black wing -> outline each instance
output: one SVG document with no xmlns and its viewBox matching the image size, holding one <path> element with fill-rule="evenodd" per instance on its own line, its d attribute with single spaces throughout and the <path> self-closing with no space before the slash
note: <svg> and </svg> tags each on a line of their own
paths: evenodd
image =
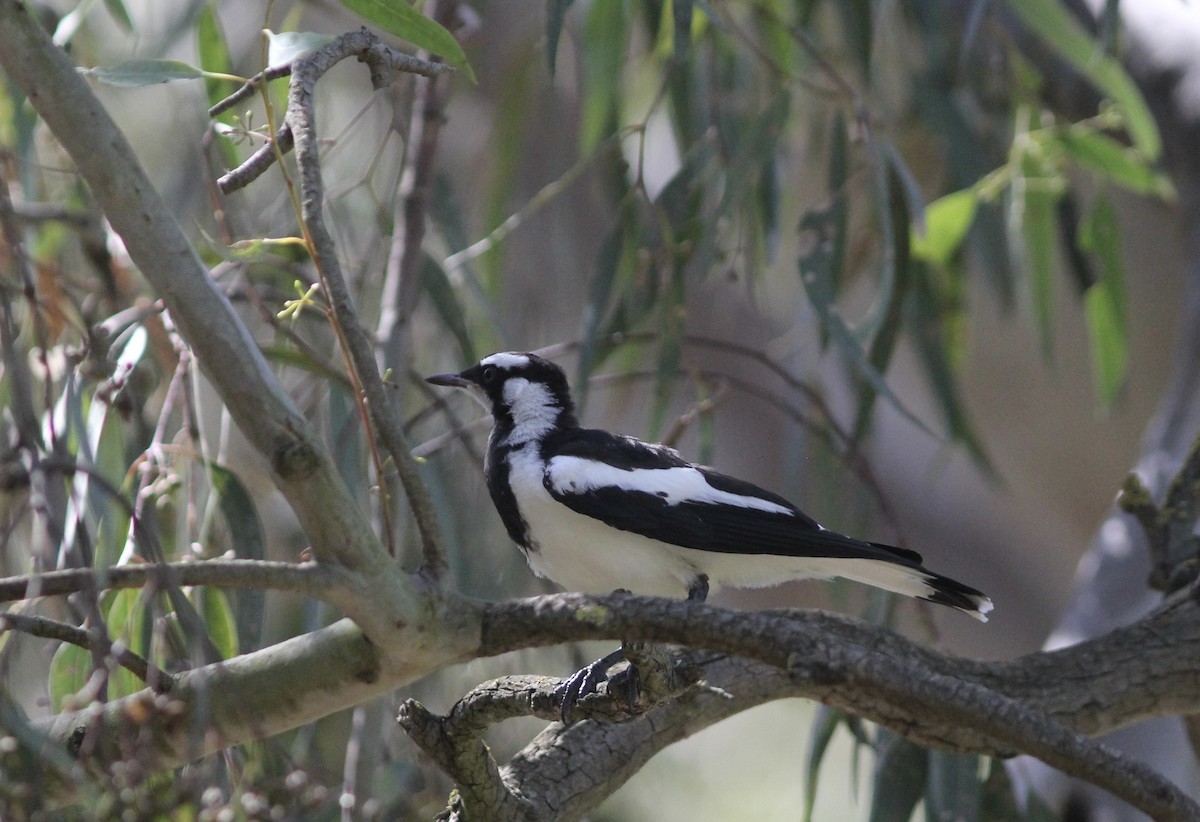
<svg viewBox="0 0 1200 822">
<path fill-rule="evenodd" d="M 689 464 L 673 450 L 605 432 L 578 429 L 556 442 L 548 442 L 543 456 L 549 462 L 543 483 L 552 496 L 570 509 L 618 528 L 677 546 L 720 553 L 875 559 L 919 567 L 922 560 L 916 552 L 854 539 L 823 528 L 788 501 L 750 483 Z M 591 484 L 568 481 L 555 463 L 557 457 L 574 457 L 612 467 Z M 671 486 L 663 478 L 668 468 L 695 473 L 675 476 L 689 481 L 692 496 L 672 499 L 662 489 Z"/>
</svg>

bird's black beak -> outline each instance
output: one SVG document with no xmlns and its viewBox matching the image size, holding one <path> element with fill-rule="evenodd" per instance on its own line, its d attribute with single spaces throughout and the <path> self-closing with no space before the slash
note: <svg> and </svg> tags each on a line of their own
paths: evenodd
<svg viewBox="0 0 1200 822">
<path fill-rule="evenodd" d="M 452 374 L 442 374 L 430 376 L 425 378 L 426 382 L 434 385 L 456 387 L 470 388 L 475 384 L 460 375 Z"/>
</svg>

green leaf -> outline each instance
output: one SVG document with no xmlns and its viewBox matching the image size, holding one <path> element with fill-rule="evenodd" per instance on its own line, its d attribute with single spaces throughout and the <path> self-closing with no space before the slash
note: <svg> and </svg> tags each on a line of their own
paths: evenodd
<svg viewBox="0 0 1200 822">
<path fill-rule="evenodd" d="M 1174 197 L 1174 190 L 1168 179 L 1151 167 L 1142 154 L 1103 134 L 1088 128 L 1076 126 L 1056 133 L 1058 143 L 1069 156 L 1082 166 L 1106 176 L 1114 182 L 1135 192 L 1163 197 Z"/>
<path fill-rule="evenodd" d="M 461 46 L 452 33 L 435 21 L 415 9 L 403 0 L 341 0 L 343 6 L 371 23 L 417 47 L 441 58 L 461 72 L 472 84 L 476 83 L 476 78 Z"/>
<path fill-rule="evenodd" d="M 217 464 L 209 461 L 208 466 L 211 483 L 231 538 L 235 554 L 240 559 L 261 560 L 266 557 L 265 537 L 253 498 L 235 473 Z M 249 650 L 258 649 L 265 607 L 265 591 L 248 588 L 239 590 L 234 593 L 237 610 L 237 646 Z M 210 632 L 218 649 L 225 651 L 210 627 Z"/>
<path fill-rule="evenodd" d="M 207 72 L 232 75 L 233 68 L 225 36 L 218 17 L 212 5 L 206 5 L 200 10 L 196 24 L 196 35 L 198 56 L 201 70 Z M 212 77 L 205 77 L 206 96 L 210 107 L 219 102 L 226 96 L 226 86 L 222 81 Z M 221 142 L 228 145 L 226 141 Z"/>
<path fill-rule="evenodd" d="M 822 762 L 834 733 L 845 716 L 839 711 L 824 704 L 818 704 L 816 709 L 810 731 L 809 752 L 806 763 L 805 778 L 805 795 L 804 822 L 811 822 L 819 783 L 818 779 Z"/>
<path fill-rule="evenodd" d="M 104 4 L 109 13 L 117 24 L 127 33 L 134 34 L 135 30 L 132 20 L 126 7 L 122 0 L 104 0 Z"/>
<path fill-rule="evenodd" d="M 1107 199 L 1100 198 L 1079 226 L 1078 239 L 1081 248 L 1095 257 L 1099 264 L 1100 278 L 1083 293 L 1094 378 L 1100 403 L 1105 407 L 1112 404 L 1124 382 L 1128 361 L 1128 343 L 1125 280 L 1119 244 L 1119 230 L 1115 213 Z"/>
<path fill-rule="evenodd" d="M 872 798 L 869 822 L 895 822 L 909 819 L 924 793 L 927 779 L 929 751 L 881 727 L 878 732 L 876 747 L 877 757 L 872 786 Z"/>
<path fill-rule="evenodd" d="M 1055 51 L 1088 79 L 1119 107 L 1135 145 L 1149 161 L 1158 161 L 1161 151 L 1161 140 L 1154 120 L 1141 94 L 1119 61 L 1104 53 L 1101 43 L 1086 32 L 1081 25 L 1058 0 L 1010 0 L 1008 7 L 1015 11 L 1026 26 L 1044 40 Z"/>
<path fill-rule="evenodd" d="M 922 234 L 913 229 L 910 240 L 910 252 L 913 258 L 944 266 L 960 247 L 974 219 L 978 204 L 978 195 L 974 189 L 965 189 L 943 196 L 927 206 L 925 213 L 925 230 Z"/>
<path fill-rule="evenodd" d="M 444 269 L 433 259 L 426 256 L 421 267 L 420 278 L 420 289 L 430 300 L 446 328 L 451 332 L 457 343 L 461 353 L 463 362 L 473 362 L 478 359 L 471 338 L 465 310 L 456 290 L 450 281 Z"/>
<path fill-rule="evenodd" d="M 620 212 L 618 221 L 602 244 L 596 258 L 595 272 L 590 285 L 588 301 L 583 313 L 578 372 L 577 404 L 581 412 L 586 408 L 590 375 L 600 358 L 597 343 L 602 323 L 608 311 L 616 281 L 624 263 L 629 263 L 632 241 L 636 238 L 640 213 L 635 200 L 628 200 Z M 619 331 L 628 329 L 609 329 Z"/>
<path fill-rule="evenodd" d="M 900 190 L 904 186 L 899 168 L 893 166 L 887 177 L 886 201 L 880 205 L 888 211 L 887 224 L 893 228 L 884 233 L 884 238 L 891 238 L 892 246 L 884 258 L 891 271 L 887 288 L 882 291 L 888 302 L 881 301 L 877 312 L 879 317 L 868 351 L 868 362 L 880 374 L 885 373 L 890 362 L 902 327 L 902 310 L 910 289 L 910 254 L 908 233 L 897 229 L 910 223 L 909 208 L 914 201 L 909 196 L 901 196 Z M 865 434 L 869 426 L 875 405 L 876 395 L 869 384 L 861 387 L 853 434 L 856 441 Z"/>
<path fill-rule="evenodd" d="M 978 822 L 981 818 L 982 785 L 980 779 L 980 756 L 959 754 L 942 751 L 929 751 L 928 755 L 929 771 L 925 794 L 926 816 L 928 822 L 942 822 L 949 819 L 955 822 Z"/>
<path fill-rule="evenodd" d="M 692 36 L 693 4 L 690 0 L 670 0 L 672 8 L 673 30 L 673 48 L 676 59 L 681 60 L 687 56 Z"/>
<path fill-rule="evenodd" d="M 63 711 L 67 699 L 77 693 L 83 688 L 92 672 L 92 658 L 89 650 L 67 643 L 62 643 L 56 650 L 50 664 L 48 682 L 48 690 L 54 712 Z"/>
<path fill-rule="evenodd" d="M 228 601 L 223 591 L 213 586 L 205 586 L 198 589 L 200 602 L 198 608 L 207 632 L 213 643 L 224 659 L 230 659 L 238 654 L 238 628 Z"/>
<path fill-rule="evenodd" d="M 603 139 L 614 130 L 625 60 L 628 21 L 625 12 L 625 4 L 621 2 L 601 2 L 592 4 L 585 18 L 580 44 L 582 69 L 582 109 L 579 126 L 581 155 L 591 155 Z"/>
<path fill-rule="evenodd" d="M 935 437 L 934 433 L 902 403 L 868 359 L 858 337 L 849 327 L 838 312 L 832 291 L 830 274 L 833 251 L 835 247 L 833 214 L 829 209 L 809 211 L 801 220 L 800 233 L 803 250 L 799 258 L 799 266 L 801 281 L 826 333 L 850 363 L 867 381 L 878 394 L 889 400 L 899 413 L 923 431 Z"/>
<path fill-rule="evenodd" d="M 566 12 L 575 0 L 546 0 L 546 32 L 548 67 L 551 78 L 555 77 L 558 46 Z"/>
<path fill-rule="evenodd" d="M 1057 171 L 1044 162 L 1044 158 L 1027 154 L 1020 161 L 1020 172 L 1014 179 L 1011 189 L 1009 206 L 1010 234 L 1014 242 L 1015 255 L 1029 279 L 1032 305 L 1044 357 L 1049 358 L 1053 349 L 1054 286 L 1057 263 L 1058 202 L 1062 183 L 1057 176 Z"/>
<path fill-rule="evenodd" d="M 81 69 L 82 73 L 110 85 L 129 88 L 164 83 L 176 80 L 193 80 L 203 77 L 203 72 L 194 66 L 175 60 L 135 59 L 104 67 L 94 67 L 90 69 Z"/>
<path fill-rule="evenodd" d="M 150 642 L 151 625 L 146 618 L 145 601 L 140 590 L 130 589 L 110 592 L 104 599 L 104 619 L 111 636 L 132 651 L 146 658 Z M 110 674 L 109 687 L 109 697 L 116 699 L 139 691 L 146 687 L 145 682 L 123 667 L 115 666 Z"/>
</svg>

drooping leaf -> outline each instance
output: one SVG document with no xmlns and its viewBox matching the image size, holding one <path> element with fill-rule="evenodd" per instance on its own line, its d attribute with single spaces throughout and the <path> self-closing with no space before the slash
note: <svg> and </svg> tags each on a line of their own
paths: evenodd
<svg viewBox="0 0 1200 822">
<path fill-rule="evenodd" d="M 902 186 L 898 170 L 888 174 L 887 201 L 880 206 L 888 210 L 887 222 L 891 228 L 884 236 L 892 242 L 892 248 L 882 256 L 892 270 L 888 287 L 882 291 L 887 303 L 880 302 L 879 319 L 869 345 L 867 359 L 872 368 L 879 374 L 886 373 L 902 327 L 902 309 L 909 290 L 909 233 L 903 229 L 912 219 L 908 210 L 909 198 L 898 193 Z M 853 435 L 856 440 L 865 435 L 872 417 L 876 394 L 869 383 L 860 388 Z"/>
<path fill-rule="evenodd" d="M 1120 62 L 1104 52 L 1099 42 L 1085 31 L 1081 25 L 1058 0 L 1011 0 L 1007 7 L 1015 11 L 1025 25 L 1096 86 L 1119 107 L 1135 146 L 1149 161 L 1157 161 L 1161 152 L 1161 140 L 1154 120 L 1140 92 Z"/>
<path fill-rule="evenodd" d="M 829 273 L 832 259 L 834 228 L 829 210 L 812 210 L 802 218 L 800 229 L 803 249 L 799 259 L 800 278 L 810 301 L 830 339 L 846 359 L 880 396 L 884 397 L 907 419 L 920 429 L 933 435 L 929 428 L 905 406 L 886 383 L 882 376 L 870 363 L 858 337 L 848 326 L 838 311 L 834 302 Z"/>
<path fill-rule="evenodd" d="M 239 620 L 235 620 L 232 610 L 224 592 L 218 588 L 210 586 L 204 586 L 197 589 L 199 600 L 198 609 L 209 637 L 223 659 L 230 659 L 238 654 Z"/>
<path fill-rule="evenodd" d="M 457 69 L 472 83 L 477 82 L 474 73 L 461 46 L 452 33 L 435 21 L 415 9 L 405 0 L 341 0 L 343 6 L 371 23 L 417 47 L 441 58 Z"/>
<path fill-rule="evenodd" d="M 694 8 L 691 0 L 669 0 L 672 7 L 673 37 L 673 51 L 677 60 L 683 60 L 687 56 L 691 41 Z"/>
<path fill-rule="evenodd" d="M 913 258 L 944 266 L 960 247 L 974 219 L 978 204 L 978 195 L 974 189 L 964 189 L 944 196 L 929 204 L 925 212 L 925 229 L 923 234 L 914 229 L 910 236 L 910 252 Z"/>
<path fill-rule="evenodd" d="M 989 475 L 995 475 L 994 467 L 969 417 L 959 389 L 955 366 L 961 363 L 964 345 L 965 310 L 961 297 L 954 293 L 945 293 L 951 288 L 961 289 L 961 281 L 956 279 L 950 286 L 939 286 L 935 279 L 936 273 L 923 263 L 913 262 L 912 271 L 914 297 L 906 304 L 912 315 L 906 323 L 912 332 L 925 374 L 951 437 L 963 445 L 978 465 Z"/>
<path fill-rule="evenodd" d="M 625 4 L 621 2 L 603 2 L 592 4 L 585 17 L 580 45 L 583 89 L 579 133 L 581 155 L 592 154 L 601 141 L 614 129 L 625 59 L 628 21 L 625 12 Z"/>
<path fill-rule="evenodd" d="M 123 0 L 104 0 L 104 4 L 110 15 L 117 24 L 126 32 L 131 34 L 135 33 L 135 28 L 131 17 L 127 9 Z"/>
<path fill-rule="evenodd" d="M 454 338 L 459 347 L 462 362 L 472 362 L 478 359 L 471 337 L 465 309 L 456 290 L 451 283 L 444 269 L 434 259 L 425 256 L 421 268 L 420 290 L 431 302 L 446 328 Z"/>
<path fill-rule="evenodd" d="M 558 46 L 566 13 L 575 0 L 547 0 L 545 14 L 548 68 L 551 78 L 555 77 Z"/>
<path fill-rule="evenodd" d="M 201 70 L 212 73 L 233 74 L 233 66 L 224 32 L 219 19 L 212 5 L 205 5 L 200 11 L 196 21 L 196 38 L 199 61 Z M 205 77 L 206 96 L 210 107 L 221 101 L 227 93 L 225 85 L 217 78 Z"/>
<path fill-rule="evenodd" d="M 928 769 L 929 751 L 881 727 L 878 732 L 876 744 L 876 762 L 872 785 L 872 797 L 869 822 L 895 822 L 909 819 L 925 791 Z"/>
<path fill-rule="evenodd" d="M 981 814 L 982 784 L 980 778 L 980 756 L 936 751 L 928 751 L 928 780 L 925 793 L 926 816 L 927 822 L 980 822 Z"/>
<path fill-rule="evenodd" d="M 140 590 L 132 589 L 108 592 L 103 600 L 103 611 L 106 625 L 114 641 L 118 641 L 131 651 L 144 657 L 148 656 L 151 639 L 151 623 L 146 617 L 145 600 Z M 110 675 L 109 684 L 109 698 L 119 698 L 139 691 L 146 687 L 145 682 L 124 667 L 116 666 Z"/>
<path fill-rule="evenodd" d="M 1029 294 L 1043 354 L 1048 360 L 1053 350 L 1054 288 L 1057 265 L 1058 205 L 1062 184 L 1059 170 L 1043 155 L 1028 150 L 1020 160 L 1010 188 L 1009 203 L 1009 231 L 1015 255 L 1030 283 Z"/>
<path fill-rule="evenodd" d="M 213 462 L 208 462 L 210 481 L 229 532 L 234 552 L 239 559 L 261 560 L 266 558 L 265 536 L 253 497 L 235 473 Z M 265 604 L 265 592 L 259 589 L 245 588 L 233 592 L 236 609 L 237 646 L 248 651 L 257 649 L 260 640 Z M 206 613 L 201 613 L 216 646 L 224 653 L 221 641 L 214 635 Z"/>
<path fill-rule="evenodd" d="M 1128 147 L 1108 136 L 1092 129 L 1075 126 L 1057 132 L 1056 136 L 1059 144 L 1069 156 L 1082 166 L 1105 176 L 1117 184 L 1136 192 L 1172 198 L 1174 192 L 1170 181 L 1150 165 L 1141 153 Z"/>
<path fill-rule="evenodd" d="M 202 70 L 177 60 L 136 59 L 109 66 L 102 66 L 80 70 L 86 75 L 106 84 L 128 88 L 139 87 L 179 80 L 193 80 L 203 77 Z"/>
<path fill-rule="evenodd" d="M 92 672 L 92 658 L 89 650 L 67 643 L 62 643 L 55 651 L 50 664 L 48 682 L 48 692 L 54 711 L 59 712 L 63 710 L 65 701 L 83 688 Z"/>
<path fill-rule="evenodd" d="M 1079 226 L 1078 239 L 1082 249 L 1092 255 L 1098 263 L 1100 276 L 1083 294 L 1093 371 L 1099 401 L 1104 406 L 1111 406 L 1124 382 L 1128 361 L 1128 343 L 1124 273 L 1119 244 L 1119 230 L 1115 213 L 1107 199 L 1101 197 Z"/>
<path fill-rule="evenodd" d="M 823 704 L 817 704 L 810 730 L 809 751 L 806 759 L 805 780 L 805 795 L 804 822 L 812 822 L 821 767 L 824 757 L 834 733 L 845 717 L 840 711 Z"/>
<path fill-rule="evenodd" d="M 628 200 L 626 206 L 622 208 L 617 222 L 601 246 L 596 259 L 595 270 L 589 290 L 588 300 L 583 313 L 578 371 L 577 405 L 582 413 L 586 407 L 589 391 L 589 377 L 601 358 L 598 344 L 602 323 L 607 315 L 617 280 L 624 264 L 629 263 L 632 240 L 637 236 L 637 221 L 641 213 L 636 200 Z M 628 329 L 608 329 L 611 331 Z"/>
</svg>

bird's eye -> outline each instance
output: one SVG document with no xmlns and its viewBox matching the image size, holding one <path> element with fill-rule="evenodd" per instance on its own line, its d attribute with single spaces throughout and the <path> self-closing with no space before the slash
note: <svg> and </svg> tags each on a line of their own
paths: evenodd
<svg viewBox="0 0 1200 822">
<path fill-rule="evenodd" d="M 485 384 L 490 384 L 494 382 L 498 373 L 498 369 L 494 366 L 489 365 L 484 367 L 482 371 L 482 379 Z"/>
</svg>

